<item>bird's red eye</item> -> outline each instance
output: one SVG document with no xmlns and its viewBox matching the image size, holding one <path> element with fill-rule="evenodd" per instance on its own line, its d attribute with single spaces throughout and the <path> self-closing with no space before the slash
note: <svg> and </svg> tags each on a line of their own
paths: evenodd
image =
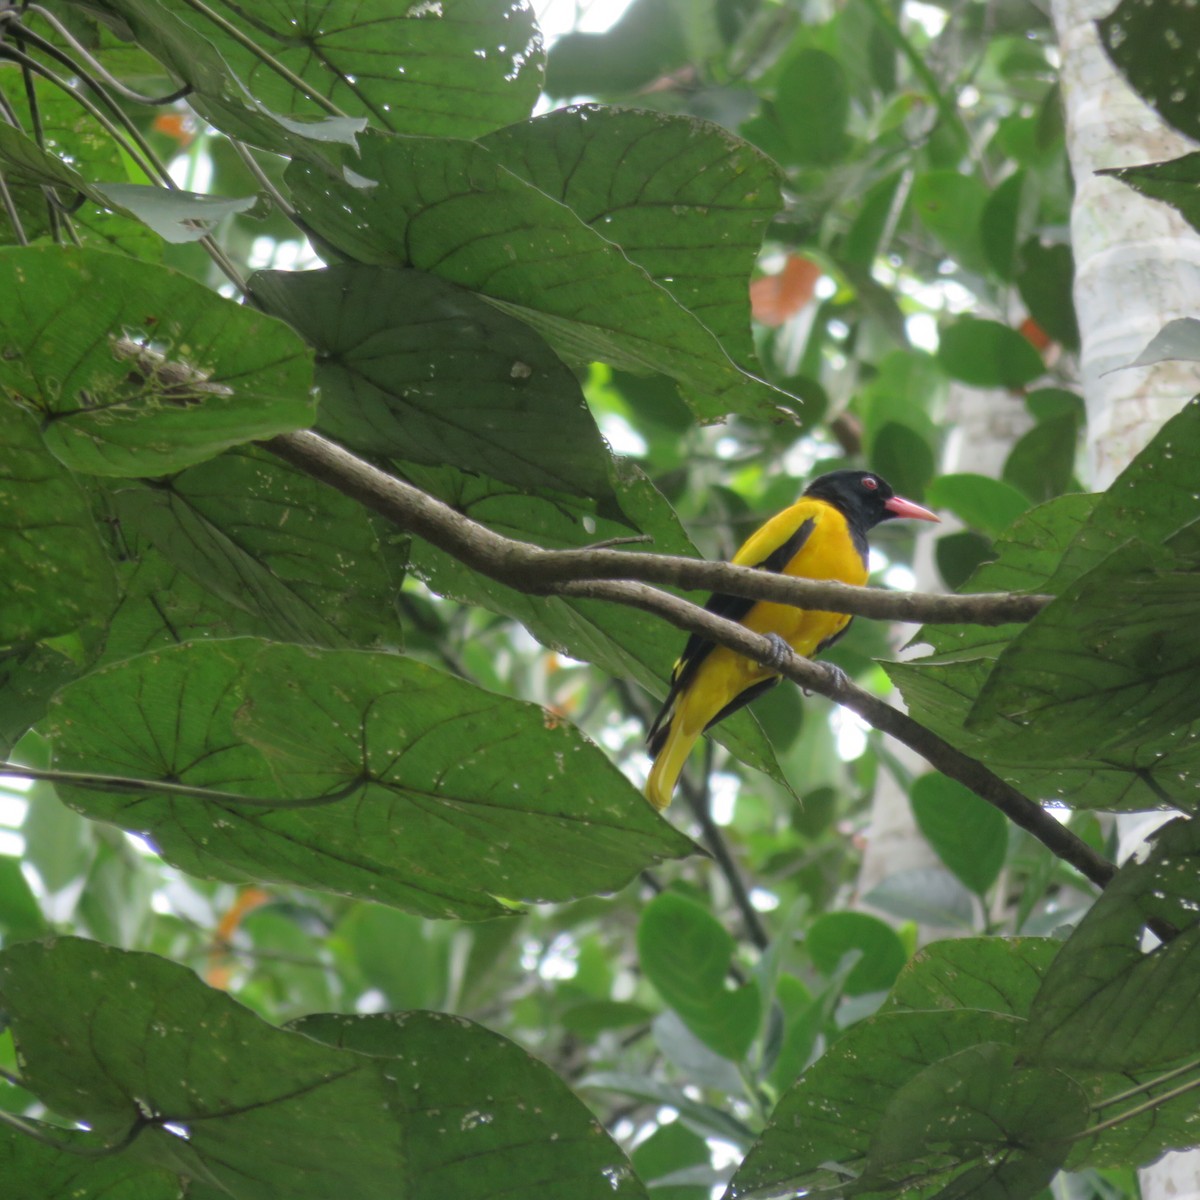
<svg viewBox="0 0 1200 1200">
<path fill-rule="evenodd" d="M 861 482 L 863 487 L 869 490 L 877 490 L 878 486 L 878 482 L 874 477 L 868 476 L 864 476 Z"/>
</svg>

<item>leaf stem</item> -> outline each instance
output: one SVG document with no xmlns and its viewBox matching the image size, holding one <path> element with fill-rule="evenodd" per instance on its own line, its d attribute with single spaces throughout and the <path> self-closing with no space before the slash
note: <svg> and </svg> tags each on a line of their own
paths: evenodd
<svg viewBox="0 0 1200 1200">
<path fill-rule="evenodd" d="M 358 777 L 335 791 L 314 797 L 286 799 L 255 797 L 171 781 L 146 779 L 97 773 L 34 768 L 11 762 L 0 762 L 0 775 L 8 774 L 33 780 L 106 792 L 151 792 L 169 796 L 193 798 L 219 804 L 234 804 L 246 807 L 279 810 L 319 807 L 339 802 L 355 792 L 366 781 Z"/>
<path fill-rule="evenodd" d="M 293 72 L 229 21 L 200 0 L 181 0 L 184 4 L 216 25 L 223 32 L 292 86 L 312 100 L 332 116 L 346 118 L 348 114 Z"/>
</svg>

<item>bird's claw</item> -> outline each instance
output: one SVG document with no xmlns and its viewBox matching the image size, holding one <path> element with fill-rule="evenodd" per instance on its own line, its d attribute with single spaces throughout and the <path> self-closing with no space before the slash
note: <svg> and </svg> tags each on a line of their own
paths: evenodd
<svg viewBox="0 0 1200 1200">
<path fill-rule="evenodd" d="M 778 633 L 769 632 L 764 635 L 771 646 L 771 651 L 769 655 L 764 661 L 764 665 L 774 669 L 780 669 L 792 655 L 792 650 L 790 646 Z"/>
<path fill-rule="evenodd" d="M 847 673 L 840 667 L 831 663 L 824 663 L 820 664 L 831 676 L 832 690 L 837 690 L 850 685 L 850 679 Z M 802 687 L 803 695 L 808 696 L 814 695 L 812 689 Z"/>
</svg>

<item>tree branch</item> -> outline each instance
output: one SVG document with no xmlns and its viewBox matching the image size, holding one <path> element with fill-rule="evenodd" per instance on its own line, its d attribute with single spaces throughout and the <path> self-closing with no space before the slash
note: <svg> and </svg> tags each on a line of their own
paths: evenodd
<svg viewBox="0 0 1200 1200">
<path fill-rule="evenodd" d="M 268 450 L 440 548 L 476 571 L 528 593 L 593 598 L 640 608 L 690 632 L 698 633 L 766 665 L 774 665 L 777 647 L 767 639 L 687 601 L 647 585 L 643 580 L 695 588 L 713 588 L 741 595 L 894 620 L 998 623 L 1029 619 L 1050 598 L 1008 595 L 946 596 L 888 592 L 786 578 L 773 573 L 670 556 L 632 554 L 608 550 L 549 551 L 493 533 L 412 486 L 394 478 L 316 434 L 305 432 L 275 438 L 263 444 Z M 1042 808 L 976 760 L 969 757 L 908 716 L 850 682 L 841 671 L 794 655 L 778 669 L 785 677 L 858 713 L 870 724 L 914 749 L 933 766 L 982 797 L 1102 889 L 1117 869 Z"/>
<path fill-rule="evenodd" d="M 694 590 L 720 591 L 746 597 L 891 621 L 994 625 L 1029 621 L 1051 600 L 1049 596 L 1008 593 L 961 595 L 909 593 L 788 577 L 774 572 L 697 559 L 605 549 L 548 550 L 495 533 L 416 488 L 393 477 L 312 431 L 280 436 L 262 444 L 264 448 L 356 500 L 486 576 L 529 594 L 588 594 L 581 580 L 633 580 Z M 579 584 L 581 590 L 564 591 L 565 583 Z"/>
</svg>

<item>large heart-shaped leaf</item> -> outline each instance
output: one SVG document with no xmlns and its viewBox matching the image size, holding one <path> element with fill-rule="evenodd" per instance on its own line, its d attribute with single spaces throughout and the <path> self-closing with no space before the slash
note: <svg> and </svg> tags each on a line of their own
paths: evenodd
<svg viewBox="0 0 1200 1200">
<path fill-rule="evenodd" d="M 84 780 L 63 790 L 66 800 L 87 815 L 145 834 L 172 862 L 196 874 L 226 879 L 282 881 L 391 904 L 428 916 L 486 917 L 505 913 L 518 901 L 561 900 L 621 887 L 640 870 L 663 858 L 686 856 L 692 844 L 658 817 L 602 753 L 573 728 L 534 705 L 508 700 L 397 654 L 314 650 L 248 639 L 184 644 L 110 665 L 63 689 L 46 719 L 58 768 L 142 780 L 141 784 Z"/>
</svg>

